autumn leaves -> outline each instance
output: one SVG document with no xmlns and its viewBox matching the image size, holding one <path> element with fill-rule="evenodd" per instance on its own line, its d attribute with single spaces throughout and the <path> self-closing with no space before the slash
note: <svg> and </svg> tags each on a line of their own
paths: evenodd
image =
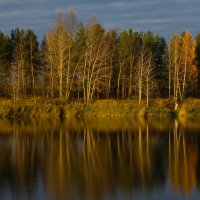
<svg viewBox="0 0 200 200">
<path fill-rule="evenodd" d="M 0 89 L 3 96 L 13 98 L 15 102 L 20 99 L 42 97 L 45 99 L 50 99 L 59 98 L 60 101 L 81 100 L 88 102 L 94 99 L 106 99 L 110 98 L 123 99 L 127 99 L 138 98 L 138 104 L 141 106 L 143 99 L 148 107 L 150 98 L 165 97 L 173 98 L 176 105 L 180 101 L 186 97 L 197 96 L 200 84 L 199 67 L 197 67 L 200 59 L 199 52 L 200 42 L 192 38 L 191 33 L 187 31 L 183 32 L 181 36 L 174 34 L 168 44 L 162 36 L 156 35 L 149 31 L 145 32 L 138 32 L 128 29 L 120 32 L 114 29 L 105 29 L 93 16 L 84 24 L 79 22 L 76 11 L 71 10 L 66 13 L 57 13 L 56 20 L 54 24 L 45 35 L 40 47 L 35 33 L 30 29 L 25 31 L 17 29 L 13 30 L 10 38 L 1 34 L 0 41 L 0 47 L 7 45 L 6 50 L 0 48 L 0 63 L 2 63 L 2 80 L 4 80 L 4 86 Z M 2 59 L 6 52 L 10 55 Z"/>
<path fill-rule="evenodd" d="M 195 56 L 196 58 L 195 52 L 196 42 L 192 38 L 191 34 L 188 32 L 183 32 L 181 38 L 178 34 L 174 34 L 169 44 L 168 51 L 168 59 L 169 81 L 169 97 L 173 96 L 175 102 L 176 104 L 178 100 L 182 101 L 184 97 L 188 94 L 190 94 L 194 93 L 197 89 L 197 80 L 198 70 L 196 65 Z"/>
</svg>

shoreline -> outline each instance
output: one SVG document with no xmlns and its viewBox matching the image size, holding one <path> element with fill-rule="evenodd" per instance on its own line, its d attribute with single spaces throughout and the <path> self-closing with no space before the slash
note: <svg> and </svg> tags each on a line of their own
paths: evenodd
<svg viewBox="0 0 200 200">
<path fill-rule="evenodd" d="M 0 102 L 0 118 L 14 118 L 37 117 L 58 117 L 56 118 L 75 117 L 83 118 L 92 117 L 142 117 L 146 118 L 155 117 L 180 118 L 178 117 L 189 118 L 200 118 L 200 99 L 187 99 L 181 104 L 175 112 L 174 108 L 174 104 L 172 100 L 168 99 L 152 99 L 148 108 L 143 101 L 140 107 L 136 99 L 130 100 L 95 100 L 87 104 L 83 102 L 76 101 L 62 104 L 57 100 L 45 101 L 37 99 L 35 103 L 32 99 L 20 101 L 16 106 L 11 100 L 5 100 L 1 99 Z"/>
</svg>

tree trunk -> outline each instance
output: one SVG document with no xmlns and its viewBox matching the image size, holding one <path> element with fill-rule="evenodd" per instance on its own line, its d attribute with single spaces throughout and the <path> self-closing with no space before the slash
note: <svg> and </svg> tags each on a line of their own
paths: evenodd
<svg viewBox="0 0 200 200">
<path fill-rule="evenodd" d="M 117 84 L 118 82 L 117 87 L 117 99 L 119 99 L 120 83 L 121 75 L 122 70 L 122 66 L 120 64 L 120 71 L 119 72 L 118 79 Z"/>
<path fill-rule="evenodd" d="M 30 54 L 31 68 L 32 82 L 33 91 L 34 103 L 36 101 L 35 96 L 35 81 L 34 74 L 33 61 L 33 57 L 32 53 L 33 55 L 33 50 L 32 39 L 30 39 Z"/>
</svg>

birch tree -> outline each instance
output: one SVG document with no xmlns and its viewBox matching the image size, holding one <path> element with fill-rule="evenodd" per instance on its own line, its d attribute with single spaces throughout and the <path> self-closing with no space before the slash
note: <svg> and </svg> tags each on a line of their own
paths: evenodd
<svg viewBox="0 0 200 200">
<path fill-rule="evenodd" d="M 76 32 L 77 24 L 76 14 L 72 11 L 69 11 L 66 16 L 64 13 L 60 12 L 57 14 L 55 26 L 51 29 L 47 35 L 47 39 L 48 53 L 47 51 L 51 74 L 51 90 L 52 92 L 54 87 L 57 82 L 59 97 L 62 102 L 64 93 L 65 93 L 65 100 L 69 99 L 73 81 L 73 75 L 75 66 L 72 66 L 73 52 L 72 53 L 73 49 L 74 40 Z M 53 72 L 55 71 L 57 75 L 55 79 L 53 76 Z"/>
<path fill-rule="evenodd" d="M 197 77 L 197 68 L 195 62 L 195 42 L 192 38 L 191 34 L 188 32 L 184 32 L 181 38 L 178 34 L 174 34 L 169 44 L 168 50 L 168 54 L 169 84 L 169 96 L 173 91 L 173 97 L 175 104 L 175 109 L 177 109 L 179 99 L 181 102 L 187 93 L 189 88 L 188 89 L 189 84 L 191 88 L 194 87 L 191 83 L 196 81 L 193 80 Z"/>
<path fill-rule="evenodd" d="M 128 56 L 129 50 L 127 32 L 125 31 L 120 34 L 118 46 L 118 57 L 119 69 L 117 83 L 117 99 L 119 99 L 120 93 L 120 85 L 121 87 L 121 94 L 122 100 L 125 96 L 125 93 L 124 95 L 125 90 L 126 72 L 127 68 Z"/>
<path fill-rule="evenodd" d="M 15 29 L 17 30 L 12 31 L 12 35 L 11 35 L 14 48 L 13 51 L 13 58 L 11 71 L 12 75 L 11 78 L 11 82 L 13 86 L 14 99 L 17 101 L 21 96 L 25 96 L 25 61 L 26 63 L 25 56 L 26 52 L 25 51 L 25 34 L 23 30 Z"/>
<path fill-rule="evenodd" d="M 82 67 L 82 77 L 84 96 L 84 100 L 87 102 L 92 99 L 93 99 L 95 92 L 98 92 L 100 87 L 105 84 L 105 79 L 107 75 L 107 73 L 105 76 L 105 60 L 110 51 L 109 45 L 105 36 L 105 31 L 102 26 L 95 21 L 89 21 L 89 22 L 86 27 L 85 32 L 85 46 L 84 51 L 82 55 L 82 59 L 81 60 L 83 61 L 81 65 Z"/>
<path fill-rule="evenodd" d="M 111 82 L 113 75 L 113 68 L 114 68 L 113 64 L 114 60 L 114 56 L 116 55 L 116 44 L 117 34 L 115 30 L 110 30 L 105 33 L 105 42 L 108 46 L 108 52 L 105 59 L 105 78 L 106 76 L 104 87 L 104 94 L 106 98 L 108 98 L 110 97 L 111 89 Z"/>
<path fill-rule="evenodd" d="M 36 95 L 36 83 L 38 76 L 39 78 L 40 66 L 40 58 L 39 45 L 36 34 L 30 29 L 28 29 L 25 33 L 25 72 L 26 88 L 27 92 L 26 93 L 33 97 L 35 101 Z"/>
<path fill-rule="evenodd" d="M 130 29 L 128 32 L 128 39 L 127 43 L 128 51 L 127 66 L 128 70 L 127 77 L 126 77 L 128 81 L 128 98 L 131 98 L 133 92 L 134 84 L 134 76 L 136 69 L 136 64 L 139 56 L 140 48 L 142 44 L 141 37 L 137 32 L 134 32 Z"/>
<path fill-rule="evenodd" d="M 195 62 L 195 49 L 196 43 L 192 38 L 192 34 L 187 31 L 183 33 L 181 41 L 181 56 L 183 72 L 183 76 L 182 89 L 181 94 L 182 92 L 182 97 L 184 97 L 189 89 L 188 86 L 189 86 L 194 89 L 195 85 L 194 83 L 195 81 L 197 69 Z M 193 85 L 192 83 L 193 81 Z"/>
<path fill-rule="evenodd" d="M 144 83 L 143 78 L 143 76 L 145 64 L 144 62 L 145 60 L 145 50 L 143 46 L 140 52 L 140 57 L 138 61 L 137 77 L 138 83 L 138 95 L 139 105 L 141 105 L 142 97 L 143 81 Z"/>
<path fill-rule="evenodd" d="M 182 98 L 180 81 L 181 71 L 181 58 L 180 51 L 181 53 L 180 45 L 181 39 L 179 35 L 178 34 L 174 34 L 169 44 L 168 53 L 168 58 L 170 59 L 169 68 L 169 88 L 171 88 L 172 90 L 171 84 L 173 87 L 173 97 L 175 104 L 175 110 L 177 107 L 178 98 Z"/>
<path fill-rule="evenodd" d="M 50 94 L 51 98 L 53 98 L 55 93 L 55 89 L 56 69 L 54 62 L 54 55 L 53 50 L 54 46 L 53 41 L 53 34 L 54 33 L 50 32 L 46 35 L 43 48 L 43 56 L 44 54 L 43 61 L 43 70 L 44 76 L 43 74 L 44 80 L 47 79 L 47 89 L 47 97 L 49 96 L 48 94 L 50 90 Z"/>
<path fill-rule="evenodd" d="M 154 84 L 153 80 L 155 76 L 154 72 L 153 61 L 153 57 L 152 52 L 148 52 L 146 58 L 145 63 L 144 76 L 146 84 L 146 106 L 149 106 L 149 97 L 154 91 Z"/>
<path fill-rule="evenodd" d="M 59 97 L 62 102 L 63 98 L 63 86 L 64 74 L 64 70 L 67 65 L 67 53 L 68 47 L 67 49 L 68 43 L 68 39 L 67 41 L 68 36 L 67 29 L 67 25 L 66 20 L 62 12 L 57 14 L 56 24 L 54 28 L 53 43 L 53 61 L 56 68 L 57 75 L 58 79 L 58 85 Z"/>
<path fill-rule="evenodd" d="M 67 54 L 68 52 L 67 62 L 66 81 L 66 100 L 68 100 L 70 96 L 71 91 L 74 79 L 75 72 L 78 65 L 79 59 L 76 59 L 76 61 L 73 59 L 77 57 L 77 53 L 76 52 L 78 49 L 74 46 L 75 42 L 75 39 L 78 25 L 77 14 L 76 10 L 75 10 L 71 8 L 68 12 L 66 17 L 67 21 L 67 33 L 68 31 L 67 38 L 68 42 L 67 47 Z M 75 66 L 72 66 L 73 65 Z"/>
</svg>

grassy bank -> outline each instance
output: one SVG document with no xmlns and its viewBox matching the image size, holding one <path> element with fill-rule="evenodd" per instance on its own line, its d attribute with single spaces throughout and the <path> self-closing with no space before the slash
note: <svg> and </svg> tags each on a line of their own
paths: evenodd
<svg viewBox="0 0 200 200">
<path fill-rule="evenodd" d="M 138 106 L 138 100 L 97 100 L 92 102 L 88 104 L 81 102 L 74 102 L 62 104 L 59 100 L 54 100 L 44 101 L 41 99 L 37 99 L 35 103 L 33 100 L 24 100 L 19 102 L 15 104 L 10 100 L 5 100 L 1 99 L 0 102 L 0 117 L 3 118 L 37 117 L 66 117 L 70 116 L 77 117 L 179 117 L 200 118 L 200 99 L 189 99 L 185 100 L 182 104 L 178 106 L 178 110 L 174 111 L 174 104 L 172 100 L 166 99 L 155 99 L 151 100 L 149 106 L 147 107 L 144 101 L 141 106 Z"/>
<path fill-rule="evenodd" d="M 89 117 L 97 116 L 104 117 L 113 117 L 111 116 L 118 117 L 124 116 L 131 117 L 140 117 L 159 116 L 171 116 L 172 114 L 172 109 L 166 106 L 166 104 L 165 100 L 154 100 L 149 107 L 146 107 L 145 103 L 144 103 L 140 106 L 138 105 L 138 101 L 136 100 L 98 100 L 86 105 L 78 103 L 72 103 L 66 106 L 66 115 L 84 116 Z"/>
</svg>

